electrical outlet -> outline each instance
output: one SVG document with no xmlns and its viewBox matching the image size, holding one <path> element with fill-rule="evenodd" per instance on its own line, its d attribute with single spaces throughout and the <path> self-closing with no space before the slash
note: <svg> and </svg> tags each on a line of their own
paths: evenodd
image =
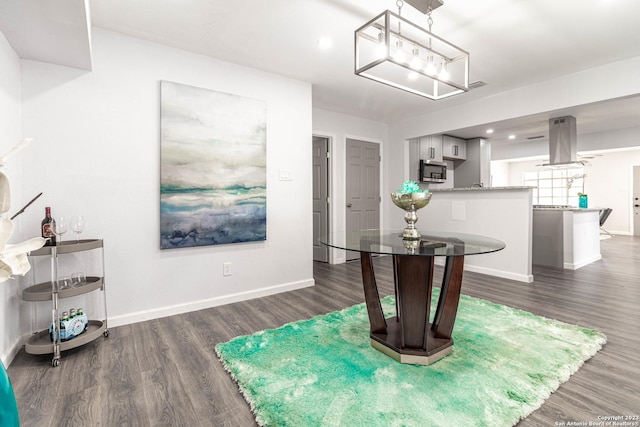
<svg viewBox="0 0 640 427">
<path fill-rule="evenodd" d="M 231 276 L 232 272 L 232 263 L 230 262 L 226 262 L 224 263 L 223 264 L 223 276 Z"/>
<path fill-rule="evenodd" d="M 279 170 L 279 180 L 282 181 L 291 181 L 293 180 L 291 172 L 287 170 Z"/>
</svg>

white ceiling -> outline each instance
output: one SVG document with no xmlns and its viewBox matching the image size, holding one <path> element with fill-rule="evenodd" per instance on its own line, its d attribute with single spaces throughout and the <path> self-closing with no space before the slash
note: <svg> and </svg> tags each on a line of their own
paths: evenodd
<svg viewBox="0 0 640 427">
<path fill-rule="evenodd" d="M 78 6 L 89 3 L 92 25 L 269 72 L 312 83 L 314 107 L 386 122 L 419 115 L 504 91 L 640 55 L 640 33 L 637 22 L 640 17 L 640 0 L 446 0 L 444 5 L 433 12 L 433 32 L 469 52 L 471 57 L 470 80 L 487 82 L 485 86 L 445 100 L 433 101 L 356 76 L 353 71 L 353 46 L 354 30 L 385 9 L 396 11 L 396 0 L 236 0 L 223 2 L 218 0 L 68 0 L 56 4 L 59 11 L 70 7 L 69 16 L 74 18 Z M 613 127 L 629 127 L 640 123 L 640 96 L 615 104 L 585 106 L 560 112 L 549 112 L 526 119 L 493 124 L 504 128 L 515 126 L 532 134 L 546 132 L 548 116 L 572 114 L 578 118 L 579 133 Z M 14 48 L 24 58 L 22 49 L 9 13 L 31 6 L 30 15 L 37 14 L 38 5 L 47 5 L 51 0 L 0 0 L 0 28 Z M 49 19 L 50 31 L 76 41 L 83 36 L 65 31 L 69 23 L 59 19 Z M 426 26 L 426 17 L 406 3 L 401 15 Z M 81 64 L 87 57 L 87 50 L 66 48 L 61 40 L 60 56 L 75 52 L 82 58 L 75 61 Z M 39 32 L 22 31 L 22 40 L 32 40 L 46 32 L 46 25 L 39 19 Z M 460 137 L 481 136 L 483 127 L 449 132 Z M 333 42 L 329 50 L 318 49 L 317 41 L 325 36 Z M 45 18 L 50 18 L 51 12 L 46 7 L 39 10 Z M 47 43 L 45 51 L 48 56 L 57 51 Z M 491 138 L 497 140 L 501 136 L 497 133 Z M 504 129 L 505 134 L 514 130 Z"/>
</svg>

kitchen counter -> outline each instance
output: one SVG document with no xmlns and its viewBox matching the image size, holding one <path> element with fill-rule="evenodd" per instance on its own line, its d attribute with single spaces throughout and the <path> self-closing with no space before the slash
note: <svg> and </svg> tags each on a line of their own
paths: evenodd
<svg viewBox="0 0 640 427">
<path fill-rule="evenodd" d="M 438 189 L 428 190 L 433 193 L 440 192 L 445 192 L 468 191 L 489 191 L 522 190 L 526 190 L 534 188 L 529 186 L 506 186 L 502 187 L 470 187 L 456 188 Z"/>
<path fill-rule="evenodd" d="M 533 264 L 574 270 L 601 259 L 599 228 L 599 208 L 549 207 L 533 207 Z"/>
<path fill-rule="evenodd" d="M 535 206 L 534 204 L 533 209 L 535 212 L 536 210 L 543 211 L 572 211 L 577 212 L 575 211 L 586 212 L 598 212 L 602 209 L 598 208 L 589 208 L 567 207 L 549 207 Z"/>
<path fill-rule="evenodd" d="M 429 205 L 417 212 L 418 220 L 416 225 L 418 229 L 488 235 L 506 243 L 506 248 L 498 252 L 465 259 L 464 266 L 465 270 L 496 276 L 528 283 L 533 282 L 532 267 L 532 199 L 533 187 L 521 186 L 523 187 L 478 187 L 435 190 Z M 400 212 L 395 210 L 391 213 L 400 221 L 403 217 Z"/>
</svg>

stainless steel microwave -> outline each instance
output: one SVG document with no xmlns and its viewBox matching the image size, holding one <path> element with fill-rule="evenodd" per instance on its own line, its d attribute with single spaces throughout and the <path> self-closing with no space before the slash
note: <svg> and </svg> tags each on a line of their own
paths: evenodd
<svg viewBox="0 0 640 427">
<path fill-rule="evenodd" d="M 421 182 L 435 182 L 442 183 L 446 181 L 446 170 L 447 168 L 446 163 L 438 161 L 432 160 L 420 160 L 419 178 Z"/>
</svg>

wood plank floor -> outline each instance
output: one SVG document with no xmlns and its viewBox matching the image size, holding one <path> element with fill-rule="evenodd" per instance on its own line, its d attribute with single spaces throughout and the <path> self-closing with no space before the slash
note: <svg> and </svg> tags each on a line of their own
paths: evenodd
<svg viewBox="0 0 640 427">
<path fill-rule="evenodd" d="M 318 263 L 314 267 L 315 287 L 161 319 L 111 329 L 110 338 L 101 338 L 81 348 L 64 352 L 59 368 L 50 368 L 50 356 L 33 356 L 21 351 L 8 369 L 16 394 L 23 426 L 254 426 L 255 422 L 249 408 L 215 356 L 214 346 L 231 338 L 343 308 L 363 301 L 359 262 L 334 266 Z M 541 408 L 519 423 L 519 427 L 559 425 L 563 422 L 599 422 L 598 416 L 640 415 L 640 238 L 617 236 L 602 242 L 602 260 L 575 271 L 534 268 L 535 283 L 526 284 L 465 271 L 462 293 L 519 308 L 544 316 L 601 330 L 608 336 L 608 344 L 554 393 Z M 381 295 L 392 294 L 391 258 L 376 258 L 374 262 Z M 442 269 L 438 267 L 435 276 L 436 284 L 441 279 Z"/>
</svg>

